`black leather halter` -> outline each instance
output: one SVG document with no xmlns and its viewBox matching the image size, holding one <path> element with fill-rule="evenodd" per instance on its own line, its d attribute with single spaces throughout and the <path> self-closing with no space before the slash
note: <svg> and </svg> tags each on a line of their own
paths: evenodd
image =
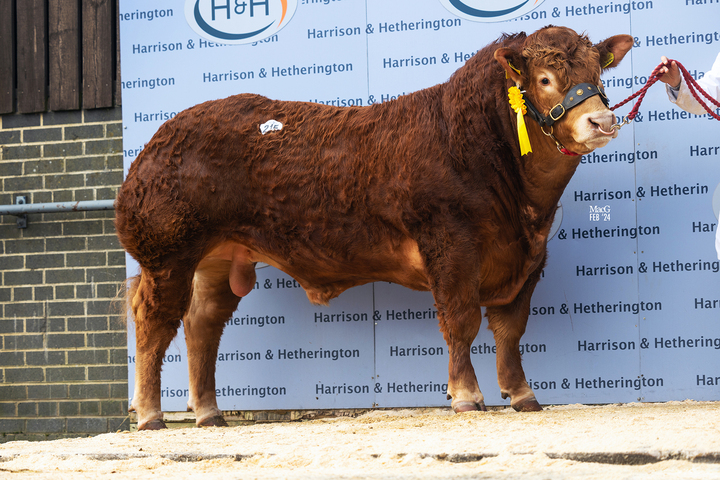
<svg viewBox="0 0 720 480">
<path fill-rule="evenodd" d="M 556 121 L 560 120 L 567 111 L 581 103 L 592 96 L 599 95 L 605 106 L 609 108 L 609 101 L 601 85 L 597 86 L 589 83 L 582 83 L 572 87 L 568 92 L 562 102 L 557 104 L 552 108 L 547 116 L 540 113 L 527 97 L 524 98 L 528 113 L 541 127 L 548 126 L 552 126 Z"/>
</svg>

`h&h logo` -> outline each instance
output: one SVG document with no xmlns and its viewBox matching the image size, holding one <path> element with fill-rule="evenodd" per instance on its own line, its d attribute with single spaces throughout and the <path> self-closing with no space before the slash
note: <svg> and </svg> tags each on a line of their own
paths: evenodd
<svg viewBox="0 0 720 480">
<path fill-rule="evenodd" d="M 481 22 L 497 22 L 510 20 L 521 16 L 531 11 L 540 5 L 545 0 L 440 0 L 440 3 L 451 12 L 461 18 L 472 21 Z"/>
<path fill-rule="evenodd" d="M 229 44 L 244 44 L 256 42 L 275 34 L 282 28 L 289 23 L 296 10 L 298 0 L 186 0 L 185 7 L 185 17 L 192 29 L 202 37 L 218 43 Z"/>
</svg>

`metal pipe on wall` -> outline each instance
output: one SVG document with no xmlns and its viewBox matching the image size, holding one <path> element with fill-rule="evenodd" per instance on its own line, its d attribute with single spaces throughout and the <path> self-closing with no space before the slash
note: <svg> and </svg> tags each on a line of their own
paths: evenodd
<svg viewBox="0 0 720 480">
<path fill-rule="evenodd" d="M 25 203 L 25 197 L 17 197 L 15 205 L 0 205 L 0 215 L 12 215 L 18 217 L 18 228 L 27 228 L 27 214 L 67 212 L 84 211 L 93 211 L 114 210 L 114 200 L 99 200 L 68 202 L 58 202 L 34 204 Z"/>
</svg>

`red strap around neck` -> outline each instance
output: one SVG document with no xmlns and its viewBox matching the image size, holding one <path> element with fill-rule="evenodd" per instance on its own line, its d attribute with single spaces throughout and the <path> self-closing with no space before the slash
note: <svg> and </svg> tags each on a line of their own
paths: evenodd
<svg viewBox="0 0 720 480">
<path fill-rule="evenodd" d="M 570 151 L 564 147 L 560 148 L 559 147 L 559 151 L 564 154 L 570 156 L 579 156 L 580 154 Z"/>
</svg>

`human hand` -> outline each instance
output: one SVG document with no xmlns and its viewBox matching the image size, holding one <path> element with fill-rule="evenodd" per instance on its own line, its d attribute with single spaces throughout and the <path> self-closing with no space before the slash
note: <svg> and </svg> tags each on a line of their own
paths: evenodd
<svg viewBox="0 0 720 480">
<path fill-rule="evenodd" d="M 664 66 L 658 72 L 659 76 L 659 80 L 667 84 L 675 89 L 679 88 L 681 81 L 681 76 L 678 65 L 675 61 L 670 62 L 666 56 L 662 56 L 661 60 Z"/>
</svg>

